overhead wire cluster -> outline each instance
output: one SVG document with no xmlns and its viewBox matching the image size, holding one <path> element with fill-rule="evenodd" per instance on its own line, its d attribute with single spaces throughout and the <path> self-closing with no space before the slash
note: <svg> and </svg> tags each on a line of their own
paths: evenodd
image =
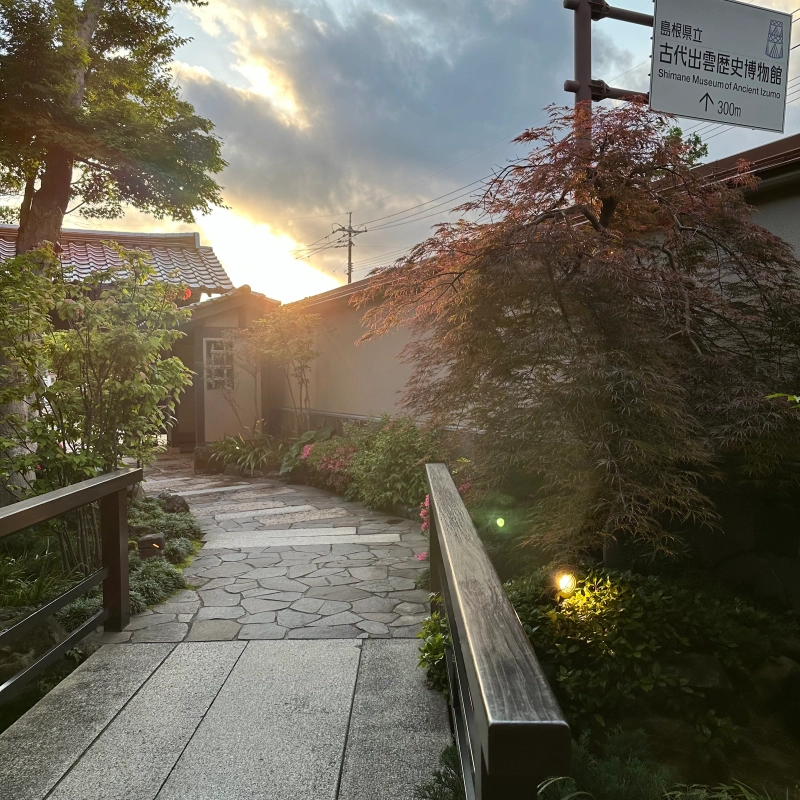
<svg viewBox="0 0 800 800">
<path fill-rule="evenodd" d="M 470 197 L 478 186 L 494 175 L 490 173 L 469 183 L 441 195 L 396 212 L 368 220 L 359 224 L 369 232 L 387 230 L 435 218 L 441 218 L 454 210 L 456 202 Z M 332 232 L 310 244 L 299 247 L 294 251 L 296 258 L 304 260 L 324 251 L 347 246 L 347 237 L 332 238 L 338 231 L 333 229 Z M 419 185 L 449 169 L 499 144 L 506 142 L 518 134 L 514 134 L 498 140 L 488 145 L 412 184 L 378 199 L 354 211 L 362 211 Z M 360 272 L 384 265 L 408 252 L 414 244 L 402 247 L 388 246 L 387 251 L 353 263 L 353 272 Z M 647 63 L 648 58 L 612 79 L 617 80 Z M 537 119 L 536 125 L 543 121 L 544 114 Z"/>
</svg>

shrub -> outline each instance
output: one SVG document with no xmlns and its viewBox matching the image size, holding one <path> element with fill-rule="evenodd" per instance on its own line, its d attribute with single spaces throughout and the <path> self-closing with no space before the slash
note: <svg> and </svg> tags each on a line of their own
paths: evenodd
<svg viewBox="0 0 800 800">
<path fill-rule="evenodd" d="M 415 788 L 414 795 L 415 800 L 465 800 L 465 794 L 460 761 L 458 751 L 455 745 L 449 745 L 440 756 L 440 769 L 435 770 L 432 780 Z"/>
<path fill-rule="evenodd" d="M 420 656 L 417 666 L 425 668 L 427 678 L 432 688 L 445 694 L 449 694 L 449 687 L 445 651 L 452 644 L 447 617 L 436 612 L 422 622 L 422 629 L 416 636 L 423 640 L 419 648 Z"/>
<path fill-rule="evenodd" d="M 148 606 L 163 602 L 176 592 L 187 587 L 185 579 L 180 571 L 162 557 L 155 557 L 142 562 L 136 553 L 130 553 L 130 586 L 129 593 L 131 614 L 139 614 L 145 611 Z M 59 622 L 68 630 L 73 630 L 102 608 L 102 601 L 99 588 L 78 598 L 66 606 L 57 615 Z"/>
<path fill-rule="evenodd" d="M 289 474 L 299 465 L 304 461 L 303 454 L 308 452 L 307 447 L 312 444 L 330 439 L 333 433 L 333 428 L 324 428 L 322 429 L 308 430 L 296 441 L 289 447 L 283 459 L 280 469 L 280 475 Z"/>
<path fill-rule="evenodd" d="M 233 436 L 227 436 L 222 440 L 211 445 L 213 460 L 218 461 L 224 466 L 234 464 L 244 473 L 252 474 L 257 470 L 265 471 L 277 469 L 281 463 L 281 445 L 272 438 L 262 434 L 250 439 L 244 439 L 241 435 Z"/>
<path fill-rule="evenodd" d="M 164 553 L 164 557 L 170 562 L 177 565 L 182 563 L 194 553 L 194 545 L 192 540 L 184 537 L 171 539 L 166 542 Z"/>
<path fill-rule="evenodd" d="M 305 463 L 309 483 L 342 495 L 346 494 L 351 482 L 349 470 L 355 453 L 355 448 L 351 441 L 340 436 L 326 440 L 306 445 L 301 455 L 301 460 Z"/>
<path fill-rule="evenodd" d="M 588 736 L 584 735 L 572 744 L 572 765 L 569 777 L 551 778 L 540 785 L 537 797 L 541 800 L 570 800 L 581 797 L 591 800 L 772 800 L 768 794 L 756 792 L 743 784 L 711 786 L 696 784 L 691 786 L 674 784 L 669 770 L 653 761 L 647 747 L 647 736 L 641 731 L 623 731 L 616 729 L 609 733 L 598 755 L 593 754 Z"/>
<path fill-rule="evenodd" d="M 80 597 L 73 601 L 58 612 L 56 617 L 67 632 L 74 630 L 99 611 L 101 610 L 103 603 L 98 591 L 93 593 Z"/>
<path fill-rule="evenodd" d="M 668 664 L 688 652 L 714 655 L 737 687 L 748 686 L 750 670 L 769 656 L 752 636 L 754 629 L 777 642 L 787 633 L 771 616 L 721 591 L 704 591 L 657 577 L 593 570 L 578 578 L 575 594 L 558 601 L 550 584 L 550 571 L 544 568 L 530 578 L 510 584 L 507 591 L 527 634 L 551 675 L 551 683 L 572 724 L 587 727 L 607 724 L 606 716 L 621 716 L 632 711 L 679 714 L 695 724 L 700 739 L 707 741 L 729 735 L 730 721 L 718 715 L 713 702 Z"/>
<path fill-rule="evenodd" d="M 653 762 L 649 756 L 646 735 L 641 731 L 625 732 L 616 730 L 609 733 L 602 748 L 602 755 L 596 756 L 590 751 L 588 735 L 584 735 L 572 744 L 572 764 L 570 777 L 556 778 L 544 782 L 540 787 L 538 796 L 543 800 L 565 800 L 569 797 L 589 797 L 595 800 L 663 800 L 664 794 L 672 782 L 669 770 Z"/>
<path fill-rule="evenodd" d="M 349 469 L 351 480 L 347 493 L 347 498 L 359 500 L 372 509 L 392 509 L 395 505 L 418 506 L 422 503 L 427 492 L 424 466 L 428 462 L 443 460 L 439 433 L 418 427 L 411 419 L 400 417 L 394 419 L 385 414 L 380 420 L 371 422 L 364 426 L 348 426 L 346 431 L 355 449 Z"/>
<path fill-rule="evenodd" d="M 130 588 L 131 594 L 136 593 L 141 596 L 146 605 L 152 605 L 162 602 L 176 592 L 187 587 L 186 581 L 182 573 L 171 564 L 163 558 L 155 557 L 142 562 L 140 567 L 131 572 L 130 579 Z"/>
<path fill-rule="evenodd" d="M 132 502 L 129 508 L 128 521 L 132 524 L 153 527 L 168 540 L 177 538 L 200 539 L 202 535 L 199 525 L 191 513 L 186 512 L 172 513 L 165 512 L 161 500 L 148 498 Z"/>
</svg>

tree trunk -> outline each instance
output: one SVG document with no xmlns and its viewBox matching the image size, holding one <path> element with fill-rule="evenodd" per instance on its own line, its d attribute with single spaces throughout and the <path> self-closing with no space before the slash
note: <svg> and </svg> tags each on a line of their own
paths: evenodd
<svg viewBox="0 0 800 800">
<path fill-rule="evenodd" d="M 28 207 L 22 209 L 16 244 L 16 253 L 20 254 L 33 250 L 45 241 L 53 243 L 58 242 L 65 212 L 69 201 L 73 162 L 72 156 L 60 146 L 53 146 L 48 151 L 42 176 L 40 188 L 33 193 Z"/>
<path fill-rule="evenodd" d="M 36 248 L 44 241 L 55 243 L 59 240 L 62 223 L 70 198 L 70 189 L 74 156 L 61 146 L 54 143 L 48 149 L 40 187 L 32 196 L 28 205 L 26 205 L 30 192 L 27 186 L 21 214 L 16 246 L 17 255 Z M 85 96 L 88 61 L 87 55 L 95 32 L 107 0 L 85 0 L 75 34 L 75 44 L 78 51 L 73 72 L 73 87 L 67 104 L 78 115 L 83 105 Z"/>
</svg>

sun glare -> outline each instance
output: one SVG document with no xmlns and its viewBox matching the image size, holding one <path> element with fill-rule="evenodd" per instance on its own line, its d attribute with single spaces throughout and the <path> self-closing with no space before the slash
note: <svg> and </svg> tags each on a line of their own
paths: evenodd
<svg viewBox="0 0 800 800">
<path fill-rule="evenodd" d="M 293 301 L 337 287 L 339 283 L 332 277 L 294 258 L 291 252 L 299 244 L 289 236 L 274 234 L 269 225 L 252 222 L 226 209 L 217 208 L 198 221 L 204 245 L 209 243 L 236 287 L 247 284 L 253 289 L 283 302 Z"/>
</svg>

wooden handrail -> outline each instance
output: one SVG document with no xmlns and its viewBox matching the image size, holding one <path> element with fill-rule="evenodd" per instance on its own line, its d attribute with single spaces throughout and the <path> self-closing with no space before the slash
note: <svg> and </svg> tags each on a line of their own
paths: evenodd
<svg viewBox="0 0 800 800">
<path fill-rule="evenodd" d="M 73 510 L 142 480 L 143 476 L 142 468 L 131 468 L 121 469 L 7 506 L 0 509 L 0 538 Z"/>
<path fill-rule="evenodd" d="M 430 540 L 431 590 L 441 592 L 454 646 L 448 656 L 452 711 L 468 798 L 479 800 L 511 800 L 534 797 L 537 784 L 548 776 L 567 774 L 571 743 L 570 730 L 531 645 L 480 540 L 468 513 L 445 464 L 429 464 L 426 469 L 430 493 L 431 525 Z"/>
<path fill-rule="evenodd" d="M 71 601 L 103 582 L 103 608 L 25 669 L 13 676 L 0 686 L 0 699 L 4 700 L 18 693 L 24 686 L 99 625 L 104 623 L 106 630 L 120 631 L 128 624 L 130 617 L 127 513 L 127 487 L 142 480 L 143 472 L 141 468 L 125 468 L 35 497 L 0 509 L 0 538 L 7 536 L 99 500 L 102 568 L 28 616 L 0 635 L 0 644 L 11 642 L 60 610 Z"/>
</svg>

